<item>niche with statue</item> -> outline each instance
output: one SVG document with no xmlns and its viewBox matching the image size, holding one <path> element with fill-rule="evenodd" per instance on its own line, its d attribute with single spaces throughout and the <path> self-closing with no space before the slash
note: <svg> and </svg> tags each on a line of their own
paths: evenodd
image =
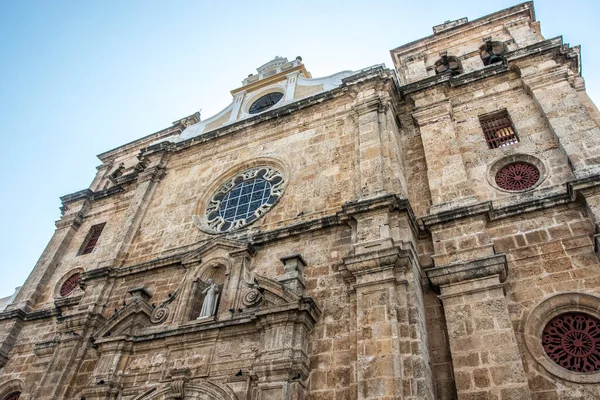
<svg viewBox="0 0 600 400">
<path fill-rule="evenodd" d="M 222 296 L 223 288 L 226 276 L 226 269 L 224 265 L 217 264 L 205 269 L 196 280 L 192 283 L 192 306 L 190 319 L 195 320 L 213 320 L 217 314 L 220 301 Z"/>
</svg>

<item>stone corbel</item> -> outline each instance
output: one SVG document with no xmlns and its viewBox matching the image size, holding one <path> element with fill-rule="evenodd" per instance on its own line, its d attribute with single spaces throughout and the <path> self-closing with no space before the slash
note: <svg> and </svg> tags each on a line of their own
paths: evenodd
<svg viewBox="0 0 600 400">
<path fill-rule="evenodd" d="M 171 374 L 172 380 L 170 384 L 171 391 L 170 398 L 175 399 L 183 399 L 185 395 L 185 386 L 190 379 L 191 374 L 189 368 L 184 368 L 182 369 L 175 369 L 171 370 Z"/>
</svg>

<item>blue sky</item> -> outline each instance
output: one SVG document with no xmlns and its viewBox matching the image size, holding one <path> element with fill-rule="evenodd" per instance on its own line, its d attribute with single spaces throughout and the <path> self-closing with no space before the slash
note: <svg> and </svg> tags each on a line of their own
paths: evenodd
<svg viewBox="0 0 600 400">
<path fill-rule="evenodd" d="M 202 117 L 206 119 L 230 103 L 229 90 L 239 87 L 243 79 L 257 67 L 277 55 L 292 59 L 300 55 L 315 78 L 344 70 L 353 70 L 380 63 L 392 67 L 389 50 L 405 43 L 431 34 L 431 27 L 444 21 L 466 16 L 473 19 L 516 4 L 512 1 L 399 1 L 261 1 L 257 2 L 219 1 L 112 1 L 35 1 L 5 0 L 0 3 L 0 133 L 4 150 L 0 160 L 0 211 L 3 228 L 0 232 L 0 296 L 8 295 L 25 280 L 54 231 L 54 221 L 59 219 L 59 196 L 89 187 L 99 163 L 97 154 L 169 126 L 171 122 L 202 109 Z M 600 15 L 600 2 L 589 0 L 539 0 L 534 3 L 546 39 L 563 34 L 566 43 L 582 45 L 583 71 L 589 93 L 593 100 L 600 101 L 600 45 L 595 34 Z"/>
</svg>

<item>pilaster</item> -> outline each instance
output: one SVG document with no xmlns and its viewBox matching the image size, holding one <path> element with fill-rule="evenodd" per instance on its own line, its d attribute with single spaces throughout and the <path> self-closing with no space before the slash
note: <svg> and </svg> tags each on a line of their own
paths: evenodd
<svg viewBox="0 0 600 400">
<path fill-rule="evenodd" d="M 571 167 L 576 178 L 581 178 L 600 173 L 600 130 L 589 111 L 582 102 L 576 90 L 571 84 L 571 71 L 567 65 L 557 65 L 555 61 L 549 60 L 542 64 L 545 68 L 541 69 L 537 66 L 529 65 L 518 66 L 524 84 L 539 107 L 561 148 L 568 158 Z"/>
<path fill-rule="evenodd" d="M 358 198 L 365 197 L 372 197 L 384 193 L 384 181 L 383 172 L 384 164 L 382 150 L 383 147 L 381 138 L 379 114 L 382 109 L 381 99 L 378 96 L 374 95 L 365 99 L 354 107 L 357 123 L 357 159 L 358 191 L 356 194 Z"/>
<path fill-rule="evenodd" d="M 432 212 L 442 211 L 457 205 L 462 205 L 476 202 L 473 191 L 470 186 L 457 138 L 452 113 L 452 104 L 447 100 L 443 100 L 433 104 L 426 104 L 417 108 L 412 115 L 418 126 L 422 139 L 427 166 L 428 179 L 433 203 Z"/>
<path fill-rule="evenodd" d="M 432 285 L 440 291 L 445 314 L 457 390 L 459 399 L 487 398 L 490 394 L 501 400 L 526 399 L 531 398 L 513 327 L 510 318 L 502 283 L 506 279 L 507 271 L 506 257 L 503 253 L 488 257 L 436 267 L 427 270 L 427 275 Z"/>
</svg>

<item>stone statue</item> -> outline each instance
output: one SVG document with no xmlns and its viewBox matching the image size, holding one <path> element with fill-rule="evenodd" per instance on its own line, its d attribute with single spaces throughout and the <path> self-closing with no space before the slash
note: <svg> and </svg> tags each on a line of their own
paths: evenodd
<svg viewBox="0 0 600 400">
<path fill-rule="evenodd" d="M 205 288 L 202 293 L 205 295 L 202 306 L 200 314 L 198 319 L 215 316 L 216 312 L 217 303 L 219 295 L 219 288 L 217 284 L 213 282 L 213 281 L 210 277 L 207 282 L 209 286 Z"/>
</svg>

